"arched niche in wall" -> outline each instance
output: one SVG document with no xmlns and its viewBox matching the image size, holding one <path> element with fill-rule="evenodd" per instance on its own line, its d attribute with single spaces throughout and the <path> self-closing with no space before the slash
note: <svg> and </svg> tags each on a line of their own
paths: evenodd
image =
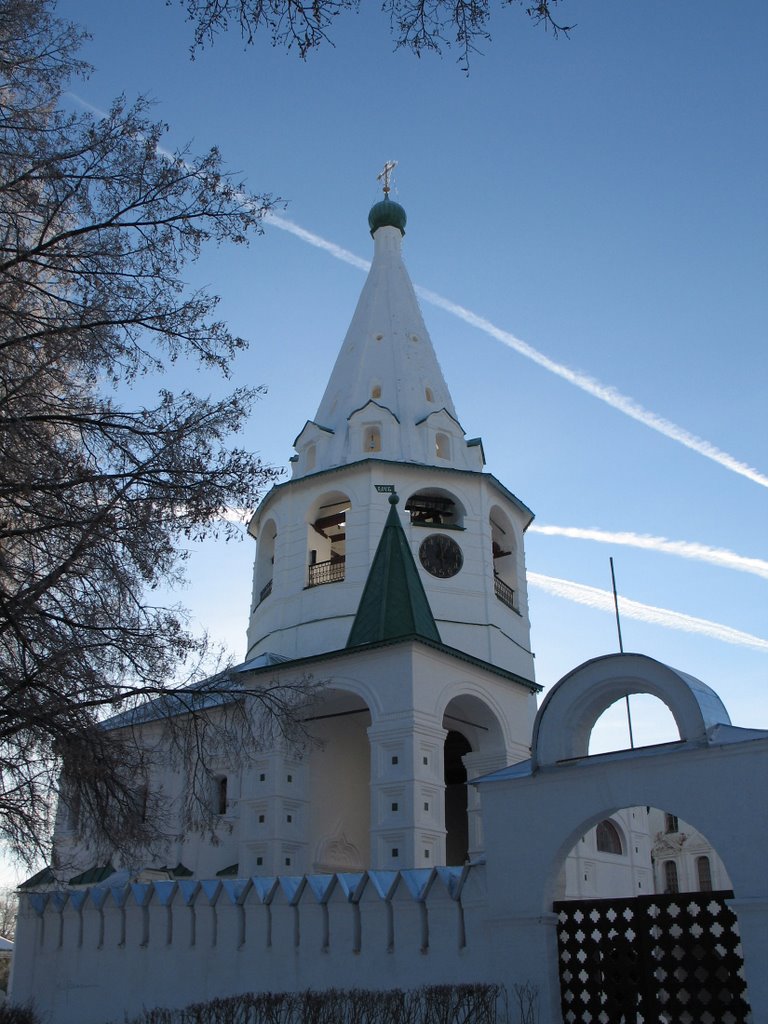
<svg viewBox="0 0 768 1024">
<path fill-rule="evenodd" d="M 491 510 L 489 520 L 491 540 L 495 597 L 510 608 L 518 610 L 519 606 L 518 579 L 517 569 L 518 561 L 518 550 L 515 532 L 512 522 L 500 506 L 494 505 Z"/>
<path fill-rule="evenodd" d="M 405 504 L 405 509 L 409 512 L 411 525 L 433 528 L 438 527 L 459 529 L 463 528 L 465 513 L 465 508 L 456 495 L 447 490 L 440 488 L 423 488 L 410 495 Z"/>
<path fill-rule="evenodd" d="M 361 871 L 370 864 L 370 841 L 371 809 L 370 802 L 371 758 L 368 731 L 373 717 L 365 700 L 358 694 L 335 687 L 323 690 L 321 699 L 308 710 L 305 722 L 308 731 L 313 740 L 309 748 L 309 799 L 310 817 L 309 846 L 312 872 Z"/>
<path fill-rule="evenodd" d="M 451 437 L 446 432 L 438 431 L 435 436 L 435 455 L 440 459 L 450 461 L 452 452 L 451 441 Z"/>
<path fill-rule="evenodd" d="M 314 501 L 308 512 L 307 555 L 307 588 L 343 580 L 345 575 L 347 516 L 351 506 L 349 498 L 345 493 L 338 491 L 326 493 Z"/>
<path fill-rule="evenodd" d="M 277 527 L 274 519 L 268 519 L 262 526 L 259 532 L 257 542 L 256 567 L 254 586 L 254 610 L 272 593 L 277 532 Z"/>
</svg>

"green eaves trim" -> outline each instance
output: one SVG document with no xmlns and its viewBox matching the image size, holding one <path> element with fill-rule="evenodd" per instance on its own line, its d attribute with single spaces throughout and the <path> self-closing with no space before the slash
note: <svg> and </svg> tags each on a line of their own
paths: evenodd
<svg viewBox="0 0 768 1024">
<path fill-rule="evenodd" d="M 277 673 L 319 663 L 341 656 L 352 656 L 375 649 L 399 645 L 411 642 L 416 642 L 437 651 L 491 673 L 508 681 L 522 686 L 534 693 L 541 692 L 544 687 L 540 684 L 467 653 L 438 641 L 434 641 L 418 635 L 411 635 L 371 643 L 365 647 L 347 647 L 333 651 L 324 652 L 286 661 L 277 666 L 274 665 L 252 670 L 253 674 L 258 675 L 268 672 L 275 678 Z M 249 687 L 245 684 L 242 688 L 247 691 Z"/>
</svg>

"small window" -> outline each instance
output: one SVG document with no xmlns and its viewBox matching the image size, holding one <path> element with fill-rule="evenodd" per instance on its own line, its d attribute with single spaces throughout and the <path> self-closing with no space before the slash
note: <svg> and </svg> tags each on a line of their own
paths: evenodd
<svg viewBox="0 0 768 1024">
<path fill-rule="evenodd" d="M 381 434 L 379 426 L 368 426 L 364 432 L 364 451 L 377 452 L 381 450 Z"/>
<path fill-rule="evenodd" d="M 147 785 L 143 785 L 138 790 L 136 794 L 136 806 L 139 816 L 141 822 L 146 824 L 148 812 L 149 792 Z"/>
<path fill-rule="evenodd" d="M 399 809 L 399 805 L 396 801 L 391 804 L 391 811 L 396 813 Z"/>
<path fill-rule="evenodd" d="M 266 774 L 264 773 L 260 773 L 260 782 L 265 782 L 266 780 Z"/>
<path fill-rule="evenodd" d="M 399 759 L 397 755 L 393 755 L 391 759 L 391 763 L 392 765 L 396 765 L 399 763 Z"/>
<path fill-rule="evenodd" d="M 291 866 L 291 859 L 290 857 L 286 857 L 285 860 L 285 866 Z"/>
<path fill-rule="evenodd" d="M 596 829 L 597 851 L 621 856 L 623 851 L 619 832 L 614 823 L 607 819 L 597 825 Z"/>
<path fill-rule="evenodd" d="M 450 460 L 451 456 L 450 445 L 450 439 L 448 435 L 444 433 L 437 433 L 435 440 L 435 453 L 438 458 L 446 460 Z"/>
<path fill-rule="evenodd" d="M 217 813 L 220 815 L 225 815 L 227 811 L 227 800 L 228 796 L 227 792 L 228 784 L 227 776 L 222 776 L 217 779 Z"/>
<path fill-rule="evenodd" d="M 262 824 L 263 823 L 265 822 L 265 815 L 263 814 L 259 814 L 258 819 L 258 823 Z"/>
<path fill-rule="evenodd" d="M 392 848 L 391 853 L 392 858 L 398 858 L 399 856 L 399 849 L 397 848 Z"/>
<path fill-rule="evenodd" d="M 430 851 L 427 849 L 425 849 L 424 852 L 424 857 L 425 859 L 429 859 L 430 855 Z"/>
<path fill-rule="evenodd" d="M 712 886 L 711 865 L 708 856 L 701 856 L 697 858 L 696 865 L 699 891 L 704 892 L 712 892 Z"/>
<path fill-rule="evenodd" d="M 287 783 L 292 783 L 293 779 L 293 778 L 292 774 L 288 774 L 286 778 L 287 778 Z"/>
<path fill-rule="evenodd" d="M 423 756 L 423 764 L 424 766 L 428 766 L 429 762 L 429 760 L 427 756 Z"/>
<path fill-rule="evenodd" d="M 380 384 L 374 384 L 371 389 L 371 399 L 378 399 L 381 397 L 382 391 Z"/>
<path fill-rule="evenodd" d="M 427 812 L 429 811 L 429 804 L 428 802 L 424 802 L 424 811 Z"/>
<path fill-rule="evenodd" d="M 430 387 L 425 387 L 425 397 L 427 402 L 432 403 L 434 402 L 434 398 L 432 390 Z"/>
<path fill-rule="evenodd" d="M 677 866 L 674 861 L 669 860 L 664 862 L 664 875 L 665 893 L 670 894 L 674 894 L 679 892 L 679 886 Z"/>
<path fill-rule="evenodd" d="M 258 866 L 262 866 L 263 864 L 263 857 L 261 856 L 257 856 L 256 861 L 256 865 Z"/>
<path fill-rule="evenodd" d="M 677 816 L 667 813 L 665 816 L 665 833 L 670 834 L 679 832 L 679 822 Z"/>
</svg>

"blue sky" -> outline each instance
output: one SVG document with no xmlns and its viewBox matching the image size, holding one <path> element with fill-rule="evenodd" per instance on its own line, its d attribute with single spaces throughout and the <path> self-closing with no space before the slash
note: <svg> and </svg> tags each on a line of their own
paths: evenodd
<svg viewBox="0 0 768 1024">
<path fill-rule="evenodd" d="M 554 39 L 513 8 L 496 13 L 492 39 L 464 76 L 451 51 L 440 58 L 393 52 L 386 19 L 370 4 L 333 27 L 335 42 L 303 61 L 261 39 L 247 49 L 235 32 L 189 60 L 190 28 L 180 7 L 157 1 L 66 0 L 58 10 L 92 32 L 84 54 L 97 68 L 88 81 L 72 85 L 78 100 L 103 110 L 118 93 L 154 97 L 157 117 L 171 125 L 165 144 L 203 151 L 215 143 L 252 189 L 286 197 L 285 218 L 337 246 L 369 259 L 366 212 L 379 195 L 375 176 L 386 159 L 398 159 L 394 195 L 409 213 L 404 253 L 413 281 L 530 345 L 547 359 L 609 387 L 688 434 L 700 438 L 757 473 L 730 468 L 639 422 L 447 310 L 423 302 L 427 324 L 467 436 L 483 436 L 488 469 L 536 512 L 536 526 L 566 528 L 566 532 L 530 532 L 526 543 L 537 679 L 547 687 L 584 660 L 617 649 L 613 613 L 573 601 L 573 585 L 610 590 L 609 554 L 614 559 L 623 598 L 728 627 L 742 636 L 680 630 L 662 613 L 657 623 L 623 617 L 624 649 L 643 652 L 699 677 L 718 690 L 736 725 L 768 727 L 768 429 L 766 425 L 768 220 L 766 143 L 768 6 L 756 0 L 734 6 L 721 2 L 566 0 L 562 17 L 578 24 L 570 39 Z M 273 224 L 249 249 L 211 250 L 190 272 L 190 282 L 208 284 L 222 296 L 221 313 L 252 345 L 236 366 L 237 379 L 269 386 L 243 439 L 272 463 L 286 465 L 297 431 L 314 413 L 364 280 L 360 270 Z M 189 588 L 180 596 L 212 633 L 242 658 L 249 605 L 253 546 L 247 538 L 240 544 L 205 544 L 191 555 Z M 744 556 L 741 563 L 721 553 L 718 564 L 664 550 L 574 536 L 574 529 L 660 537 Z M 637 729 L 647 742 L 667 735 L 665 722 L 637 703 Z M 172 386 L 188 384 L 180 367 Z M 195 387 L 220 387 L 195 377 Z"/>
</svg>

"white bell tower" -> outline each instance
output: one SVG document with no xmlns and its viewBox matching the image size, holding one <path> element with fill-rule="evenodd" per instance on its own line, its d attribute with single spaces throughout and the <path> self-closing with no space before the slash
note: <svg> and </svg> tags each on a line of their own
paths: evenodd
<svg viewBox="0 0 768 1024">
<path fill-rule="evenodd" d="M 345 647 L 387 514 L 386 504 L 377 499 L 376 484 L 393 484 L 400 498 L 405 530 L 443 643 L 533 681 L 524 554 L 524 532 L 533 517 L 529 509 L 485 469 L 481 439 L 467 439 L 441 370 L 401 253 L 407 215 L 403 207 L 389 198 L 387 180 L 384 199 L 372 206 L 368 220 L 375 247 L 371 268 L 317 412 L 296 437 L 292 479 L 271 489 L 253 516 L 249 529 L 258 542 L 248 640 L 248 659 L 268 653 L 292 659 L 337 650 Z"/>
</svg>

